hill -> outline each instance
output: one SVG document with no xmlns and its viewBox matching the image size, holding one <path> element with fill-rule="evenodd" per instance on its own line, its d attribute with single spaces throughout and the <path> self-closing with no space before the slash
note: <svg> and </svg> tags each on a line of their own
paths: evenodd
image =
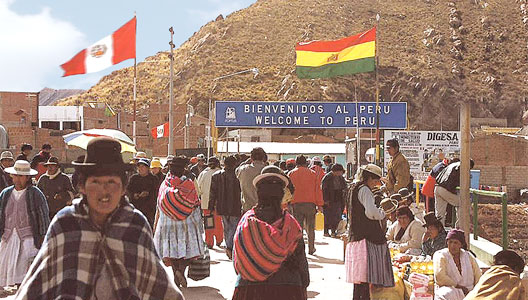
<svg viewBox="0 0 528 300">
<path fill-rule="evenodd" d="M 58 101 L 63 99 L 69 97 L 79 94 L 85 91 L 86 90 L 76 89 L 57 89 L 59 90 L 48 88 L 43 88 L 39 93 L 39 105 L 42 106 L 46 106 L 53 105 Z"/>
<path fill-rule="evenodd" d="M 441 0 L 401 0 L 383 1 L 363 0 L 349 1 L 327 0 L 260 0 L 247 8 L 233 13 L 226 18 L 220 17 L 206 24 L 175 51 L 175 100 L 179 103 L 190 102 L 201 115 L 206 115 L 208 100 L 266 100 L 295 101 L 308 100 L 331 101 L 354 101 L 356 92 L 360 101 L 373 101 L 375 97 L 375 73 L 329 79 L 301 80 L 295 76 L 295 43 L 301 41 L 321 39 L 328 40 L 341 38 L 367 30 L 374 26 L 377 12 L 381 17 L 378 30 L 379 76 L 381 100 L 386 101 L 408 101 L 410 126 L 414 129 L 456 129 L 458 120 L 456 102 L 461 101 L 472 102 L 472 116 L 507 118 L 509 125 L 520 126 L 522 112 L 525 107 L 528 77 L 528 47 L 528 8 L 525 0 L 468 0 L 448 2 Z M 167 101 L 169 92 L 169 62 L 167 52 L 160 52 L 138 64 L 138 107 L 148 108 L 148 103 Z M 68 98 L 63 104 L 80 103 L 98 98 L 117 106 L 131 107 L 133 68 L 124 68 L 102 78 L 100 82 L 84 93 Z M 259 69 L 257 77 L 250 73 L 232 76 L 219 80 L 214 78 L 255 67 Z"/>
</svg>

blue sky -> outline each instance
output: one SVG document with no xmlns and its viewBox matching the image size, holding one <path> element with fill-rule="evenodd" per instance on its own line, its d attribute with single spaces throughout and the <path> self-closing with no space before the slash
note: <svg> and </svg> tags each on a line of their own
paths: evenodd
<svg viewBox="0 0 528 300">
<path fill-rule="evenodd" d="M 138 62 L 160 51 L 169 50 L 168 42 L 170 38 L 168 27 L 173 26 L 175 31 L 174 42 L 178 47 L 203 25 L 221 14 L 225 16 L 235 11 L 250 6 L 255 0 L 141 0 L 109 0 L 105 1 L 53 0 L 44 1 L 30 0 L 0 0 L 0 91 L 38 91 L 45 87 L 56 88 L 79 88 L 86 89 L 97 83 L 99 79 L 117 69 L 133 65 L 133 60 L 128 60 L 98 73 L 71 76 L 63 78 L 60 65 L 91 44 L 110 34 L 131 19 L 136 11 L 138 23 L 136 51 Z"/>
</svg>

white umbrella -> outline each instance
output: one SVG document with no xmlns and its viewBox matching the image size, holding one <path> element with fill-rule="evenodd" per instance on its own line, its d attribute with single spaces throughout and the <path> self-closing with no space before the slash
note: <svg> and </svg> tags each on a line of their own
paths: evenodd
<svg viewBox="0 0 528 300">
<path fill-rule="evenodd" d="M 122 148 L 121 152 L 129 152 L 136 153 L 135 145 L 131 138 L 124 133 L 118 130 L 112 129 L 89 129 L 91 130 L 86 130 L 74 132 L 63 136 L 65 143 L 70 146 L 76 146 L 86 150 L 88 142 L 94 138 L 104 136 L 113 138 L 119 141 Z"/>
</svg>

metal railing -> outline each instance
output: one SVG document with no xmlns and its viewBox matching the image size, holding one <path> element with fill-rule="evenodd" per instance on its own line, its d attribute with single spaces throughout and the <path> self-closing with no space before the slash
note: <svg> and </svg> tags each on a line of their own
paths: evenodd
<svg viewBox="0 0 528 300">
<path fill-rule="evenodd" d="M 479 196 L 487 196 L 495 198 L 500 198 L 502 206 L 501 208 L 502 212 L 502 245 L 503 249 L 508 249 L 508 222 L 507 217 L 508 213 L 507 206 L 507 192 L 498 192 L 479 190 L 470 188 L 470 192 L 473 196 L 473 232 L 474 240 L 478 240 L 478 202 Z"/>
<path fill-rule="evenodd" d="M 507 205 L 507 192 L 499 192 L 487 191 L 475 189 L 470 188 L 470 194 L 474 196 L 472 197 L 473 213 L 473 234 L 474 240 L 478 240 L 478 204 L 479 196 L 486 196 L 501 199 L 502 229 L 502 245 L 503 249 L 508 249 L 508 222 L 507 218 L 508 214 Z M 426 182 L 422 180 L 415 180 L 416 196 L 416 202 L 418 205 L 420 198 L 420 187 Z"/>
</svg>

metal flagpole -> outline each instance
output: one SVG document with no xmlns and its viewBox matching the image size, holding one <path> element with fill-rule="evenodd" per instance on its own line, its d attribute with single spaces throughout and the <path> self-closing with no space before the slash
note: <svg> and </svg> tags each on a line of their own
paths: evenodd
<svg viewBox="0 0 528 300">
<path fill-rule="evenodd" d="M 136 75 L 136 58 L 134 58 L 134 74 L 133 93 L 133 140 L 135 145 L 137 145 L 136 124 L 136 99 L 136 84 L 137 80 Z"/>
<path fill-rule="evenodd" d="M 136 96 L 137 86 L 137 74 L 136 57 L 134 57 L 134 71 L 133 92 L 133 141 L 136 146 L 137 146 L 136 120 L 136 104 L 137 100 Z M 137 20 L 136 22 L 136 26 L 135 31 L 137 31 Z M 134 11 L 134 17 L 136 17 L 136 13 Z M 137 45 L 133 46 L 136 47 L 136 46 Z"/>
<path fill-rule="evenodd" d="M 208 161 L 210 156 L 211 156 L 211 152 L 210 151 L 212 138 L 211 133 L 212 114 L 212 106 L 211 108 L 212 103 L 211 98 L 209 98 L 208 117 L 207 136 L 207 144 L 206 142 L 207 150 L 207 157 Z"/>
<path fill-rule="evenodd" d="M 361 163 L 361 159 L 360 157 L 361 153 L 360 148 L 360 135 L 359 120 L 358 107 L 358 103 L 357 94 L 356 85 L 354 85 L 354 91 L 356 111 L 356 134 L 357 132 L 356 139 L 356 145 L 357 159 L 356 157 L 357 163 L 357 168 L 359 168 Z"/>
<path fill-rule="evenodd" d="M 171 39 L 169 43 L 170 47 L 170 52 L 169 56 L 170 60 L 170 85 L 169 114 L 169 134 L 168 151 L 168 155 L 174 155 L 174 149 L 173 144 L 174 136 L 173 131 L 174 131 L 173 108 L 173 103 L 174 99 L 173 94 L 173 64 L 174 60 L 173 53 L 174 46 L 173 41 L 173 33 L 174 35 L 173 27 L 170 27 L 169 30 L 171 37 Z"/>
<path fill-rule="evenodd" d="M 380 166 L 381 166 L 380 155 L 380 140 L 379 117 L 380 107 L 379 104 L 379 87 L 378 64 L 379 64 L 378 57 L 378 53 L 377 49 L 378 47 L 378 43 L 377 39 L 378 35 L 379 23 L 380 17 L 379 12 L 376 16 L 376 35 L 375 52 L 376 56 L 375 63 L 375 74 L 376 96 L 376 164 Z"/>
</svg>

